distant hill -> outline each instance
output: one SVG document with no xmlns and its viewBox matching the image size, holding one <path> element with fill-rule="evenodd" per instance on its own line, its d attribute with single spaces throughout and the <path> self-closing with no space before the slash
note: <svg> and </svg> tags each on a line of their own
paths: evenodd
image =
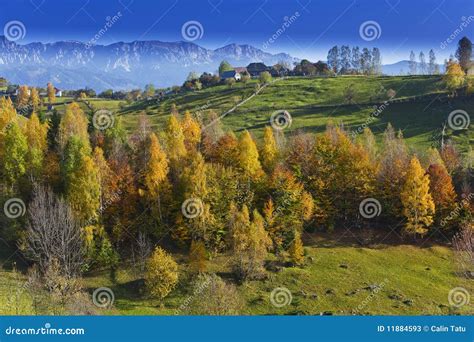
<svg viewBox="0 0 474 342">
<path fill-rule="evenodd" d="M 382 70 L 383 74 L 388 75 L 405 75 L 409 74 L 409 62 L 408 60 L 404 60 L 391 64 L 387 64 L 382 66 Z M 442 65 L 438 64 L 440 71 L 440 73 L 444 73 L 445 68 L 444 65 Z M 417 69 L 420 70 L 420 63 L 417 62 Z"/>
<path fill-rule="evenodd" d="M 75 41 L 66 41 L 51 43 L 34 43 L 19 45 L 0 35 L 0 74 L 13 83 L 43 86 L 49 81 L 53 81 L 57 87 L 65 89 L 76 89 L 88 86 L 98 91 L 110 88 L 115 90 L 139 87 L 152 83 L 159 87 L 181 84 L 189 72 L 215 72 L 223 59 L 236 66 L 245 66 L 252 62 L 262 62 L 270 66 L 282 60 L 292 64 L 296 59 L 287 54 L 271 54 L 249 45 L 232 44 L 213 50 L 207 49 L 191 42 L 172 42 L 150 41 L 119 42 L 114 44 L 89 46 L 84 43 Z"/>
</svg>

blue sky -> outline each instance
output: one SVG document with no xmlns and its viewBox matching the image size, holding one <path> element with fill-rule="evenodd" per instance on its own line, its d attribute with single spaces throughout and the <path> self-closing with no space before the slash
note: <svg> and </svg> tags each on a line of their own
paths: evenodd
<svg viewBox="0 0 474 342">
<path fill-rule="evenodd" d="M 207 48 L 215 48 L 231 43 L 248 43 L 273 53 L 287 52 L 297 57 L 314 60 L 326 58 L 327 51 L 331 46 L 344 44 L 377 47 L 381 48 L 384 64 L 408 58 L 409 51 L 413 49 L 417 51 L 435 49 L 440 61 L 455 50 L 457 41 L 465 34 L 474 40 L 474 19 L 455 40 L 444 49 L 439 46 L 459 28 L 464 19 L 474 16 L 474 0 L 262 0 L 61 0 L 1 0 L 0 26 L 17 19 L 26 27 L 25 37 L 17 42 L 21 44 L 36 41 L 51 42 L 61 40 L 72 40 L 89 41 L 105 25 L 107 18 L 121 13 L 120 19 L 98 39 L 97 44 L 108 44 L 118 41 L 149 40 L 176 41 L 183 40 L 182 31 L 183 24 L 190 21 L 198 21 L 203 29 L 202 38 L 193 41 Z M 369 20 L 377 24 L 377 39 L 369 41 L 362 39 L 360 32 L 361 25 Z M 276 34 L 288 17 L 294 19 L 283 34 Z M 278 36 L 271 44 L 267 41 L 274 35 Z"/>
</svg>

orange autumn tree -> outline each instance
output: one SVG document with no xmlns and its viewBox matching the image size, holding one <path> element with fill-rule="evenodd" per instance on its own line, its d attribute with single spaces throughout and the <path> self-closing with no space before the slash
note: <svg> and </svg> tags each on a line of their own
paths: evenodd
<svg viewBox="0 0 474 342">
<path fill-rule="evenodd" d="M 430 190 L 436 209 L 436 223 L 440 223 L 443 217 L 448 216 L 451 211 L 454 210 L 456 202 L 456 195 L 451 177 L 443 164 L 431 164 L 428 169 L 428 173 L 430 180 Z"/>
<path fill-rule="evenodd" d="M 428 232 L 428 228 L 432 225 L 435 212 L 435 205 L 432 197 L 430 193 L 430 183 L 429 176 L 426 175 L 418 159 L 414 156 L 411 160 L 407 171 L 406 180 L 402 188 L 400 195 L 403 207 L 403 214 L 406 219 L 404 233 L 415 236 L 418 234 L 423 236 Z"/>
</svg>

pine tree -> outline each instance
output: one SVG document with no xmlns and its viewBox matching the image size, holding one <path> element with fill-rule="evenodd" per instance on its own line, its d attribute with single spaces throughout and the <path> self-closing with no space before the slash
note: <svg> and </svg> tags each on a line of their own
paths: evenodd
<svg viewBox="0 0 474 342">
<path fill-rule="evenodd" d="M 272 127 L 266 126 L 264 130 L 263 145 L 261 151 L 262 164 L 265 170 L 269 171 L 273 170 L 274 166 L 275 166 L 278 155 L 277 144 L 273 132 Z"/>
<path fill-rule="evenodd" d="M 413 157 L 410 162 L 407 172 L 406 180 L 403 186 L 400 194 L 403 207 L 403 214 L 407 220 L 404 231 L 406 234 L 415 235 L 419 234 L 423 236 L 427 233 L 429 228 L 433 222 L 433 216 L 435 212 L 435 205 L 432 197 L 430 193 L 430 183 L 429 176 L 426 175 L 419 161 L 416 157 Z"/>
<path fill-rule="evenodd" d="M 259 159 L 259 154 L 255 143 L 248 131 L 244 131 L 239 140 L 239 144 L 238 148 L 239 152 L 239 159 L 238 157 L 240 167 L 243 171 L 246 176 L 254 179 L 258 179 L 263 173 L 261 165 Z"/>
</svg>

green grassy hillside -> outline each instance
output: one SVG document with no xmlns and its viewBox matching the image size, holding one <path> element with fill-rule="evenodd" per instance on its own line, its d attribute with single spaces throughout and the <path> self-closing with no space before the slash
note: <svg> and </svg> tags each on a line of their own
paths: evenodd
<svg viewBox="0 0 474 342">
<path fill-rule="evenodd" d="M 238 285 L 238 291 L 247 303 L 242 314 L 332 314 L 336 315 L 367 314 L 397 315 L 402 314 L 474 314 L 474 307 L 472 303 L 457 309 L 449 306 L 448 293 L 452 288 L 461 286 L 472 292 L 473 282 L 457 276 L 450 249 L 446 247 L 437 246 L 379 245 L 366 248 L 346 243 L 342 244 L 327 238 L 311 236 L 306 243 L 307 266 L 303 268 L 276 268 L 268 273 L 268 278 L 263 281 L 250 281 Z M 107 286 L 112 289 L 115 295 L 114 308 L 98 311 L 103 314 L 144 315 L 172 315 L 189 296 L 193 296 L 193 289 L 183 285 L 179 286 L 165 300 L 163 304 L 149 298 L 145 295 L 142 281 L 134 268 L 121 268 L 117 273 L 116 283 L 111 281 L 108 272 L 98 272 L 85 278 L 84 285 L 91 294 L 95 288 Z M 0 306 L 0 314 L 33 314 L 32 300 L 28 291 L 24 289 L 26 278 L 22 275 L 0 271 L 0 302 L 7 304 Z M 274 307 L 270 301 L 270 295 L 274 288 L 288 288 L 292 296 L 292 303 L 280 308 Z M 228 281 L 233 282 L 228 257 L 220 256 L 210 262 L 209 269 L 215 271 Z M 181 266 L 180 275 L 182 284 L 186 283 L 189 276 L 185 267 Z M 186 256 L 174 254 L 175 260 L 185 261 Z"/>
<path fill-rule="evenodd" d="M 447 100 L 442 77 L 429 76 L 407 77 L 371 77 L 350 76 L 334 78 L 291 78 L 277 81 L 267 87 L 256 96 L 222 119 L 224 127 L 238 132 L 244 129 L 250 130 L 257 139 L 261 136 L 263 126 L 268 125 L 272 113 L 277 110 L 288 110 L 293 118 L 292 125 L 285 131 L 286 135 L 299 130 L 315 132 L 322 132 L 329 121 L 345 125 L 346 129 L 352 131 L 368 122 L 370 127 L 377 136 L 381 134 L 389 122 L 403 131 L 408 143 L 413 146 L 425 148 L 433 144 L 433 137 L 440 131 L 450 112 L 456 109 L 463 109 L 469 113 L 474 113 L 474 98 L 466 99 Z M 165 123 L 173 104 L 177 105 L 180 112 L 188 111 L 203 116 L 211 110 L 221 115 L 255 92 L 256 80 L 245 85 L 239 83 L 232 88 L 225 86 L 218 86 L 195 92 L 173 95 L 161 102 L 145 101 L 135 103 L 118 111 L 127 127 L 131 129 L 136 126 L 139 113 L 145 112 L 156 127 L 160 127 Z M 372 113 L 388 98 L 387 93 L 393 91 L 395 95 L 394 100 L 409 98 L 409 102 L 391 103 L 385 106 L 377 116 Z M 471 144 L 474 138 L 473 133 L 447 131 L 456 139 L 461 140 L 464 146 Z M 347 88 L 352 88 L 353 98 L 349 102 L 347 98 Z"/>
</svg>

